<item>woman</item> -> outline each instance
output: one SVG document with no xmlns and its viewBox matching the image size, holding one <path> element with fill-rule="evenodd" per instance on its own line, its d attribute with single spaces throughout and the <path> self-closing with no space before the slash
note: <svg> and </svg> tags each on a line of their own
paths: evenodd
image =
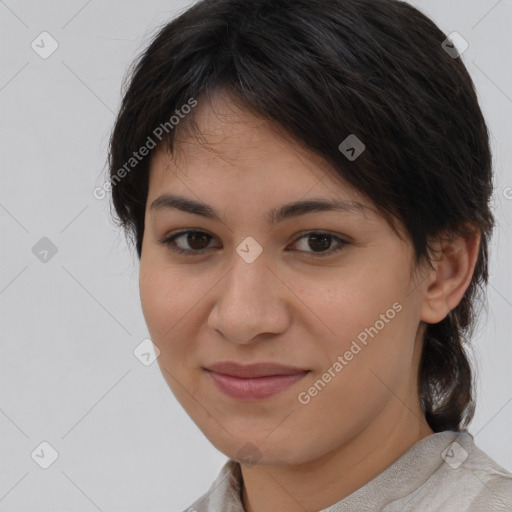
<svg viewBox="0 0 512 512">
<path fill-rule="evenodd" d="M 488 248 L 495 220 L 489 206 L 492 193 L 492 167 L 487 130 L 471 80 L 454 43 L 432 21 L 410 5 L 394 0 L 220 0 L 199 2 L 162 28 L 135 65 L 111 138 L 109 161 L 114 208 L 140 257 L 140 293 L 143 312 L 164 377 L 179 402 L 213 445 L 229 458 L 215 482 L 188 510 L 216 512 L 375 511 L 459 511 L 511 510 L 512 475 L 476 447 L 467 427 L 475 411 L 473 378 L 465 347 L 476 323 L 478 295 L 488 280 Z"/>
</svg>

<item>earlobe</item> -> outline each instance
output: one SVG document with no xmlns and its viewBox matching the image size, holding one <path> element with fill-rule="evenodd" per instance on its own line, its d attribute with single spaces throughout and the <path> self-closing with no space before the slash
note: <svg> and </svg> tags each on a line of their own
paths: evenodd
<svg viewBox="0 0 512 512">
<path fill-rule="evenodd" d="M 460 302 L 471 282 L 478 257 L 480 247 L 481 233 L 476 230 L 464 238 L 460 236 L 447 241 L 437 242 L 439 249 L 433 261 L 434 268 L 426 281 L 426 287 L 423 294 L 423 302 L 420 314 L 420 319 L 427 323 L 434 324 L 442 321 Z"/>
</svg>

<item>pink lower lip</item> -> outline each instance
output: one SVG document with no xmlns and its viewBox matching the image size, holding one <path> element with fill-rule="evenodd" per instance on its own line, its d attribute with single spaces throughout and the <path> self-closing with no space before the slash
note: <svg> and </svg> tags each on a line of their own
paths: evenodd
<svg viewBox="0 0 512 512">
<path fill-rule="evenodd" d="M 305 376 L 309 372 L 305 372 L 289 375 L 279 375 L 263 377 L 249 378 L 241 378 L 222 374 L 211 371 L 207 371 L 213 380 L 218 389 L 230 397 L 243 400 L 255 400 L 267 398 L 287 389 Z"/>
</svg>

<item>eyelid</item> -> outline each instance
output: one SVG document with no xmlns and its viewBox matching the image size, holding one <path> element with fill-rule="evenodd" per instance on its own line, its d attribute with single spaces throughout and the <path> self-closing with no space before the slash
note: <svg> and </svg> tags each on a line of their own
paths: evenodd
<svg viewBox="0 0 512 512">
<path fill-rule="evenodd" d="M 206 251 L 216 247 L 208 247 L 200 250 L 182 249 L 176 246 L 174 240 L 180 236 L 190 233 L 194 233 L 205 234 L 213 239 L 217 238 L 203 229 L 188 228 L 168 234 L 157 241 L 165 246 L 175 253 L 187 256 L 200 256 L 206 253 Z M 295 252 L 302 253 L 315 258 L 327 257 L 338 252 L 351 242 L 342 237 L 327 230 L 314 229 L 300 231 L 291 243 L 294 244 L 308 235 L 318 234 L 327 236 L 338 242 L 338 245 L 326 251 L 321 252 L 305 251 L 293 251 Z"/>
<path fill-rule="evenodd" d="M 316 253 L 312 251 L 294 251 L 296 252 L 305 254 L 309 257 L 318 258 L 326 257 L 333 255 L 342 250 L 345 246 L 350 244 L 349 240 L 337 234 L 335 234 L 327 230 L 315 229 L 302 231 L 297 235 L 292 243 L 293 244 L 297 243 L 300 240 L 308 235 L 318 234 L 321 235 L 325 235 L 338 242 L 334 247 L 326 251 Z"/>
</svg>

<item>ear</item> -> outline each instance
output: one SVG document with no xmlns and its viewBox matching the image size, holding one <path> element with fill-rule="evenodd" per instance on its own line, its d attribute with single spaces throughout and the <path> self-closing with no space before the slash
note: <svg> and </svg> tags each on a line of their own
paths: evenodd
<svg viewBox="0 0 512 512">
<path fill-rule="evenodd" d="M 430 273 L 423 296 L 423 301 L 420 313 L 420 319 L 427 323 L 434 324 L 443 320 L 460 302 L 471 281 L 476 264 L 480 247 L 481 235 L 480 230 L 474 229 L 465 237 L 453 236 L 447 240 L 439 238 L 433 243 L 438 248 L 432 262 L 434 270 L 429 269 Z"/>
</svg>

